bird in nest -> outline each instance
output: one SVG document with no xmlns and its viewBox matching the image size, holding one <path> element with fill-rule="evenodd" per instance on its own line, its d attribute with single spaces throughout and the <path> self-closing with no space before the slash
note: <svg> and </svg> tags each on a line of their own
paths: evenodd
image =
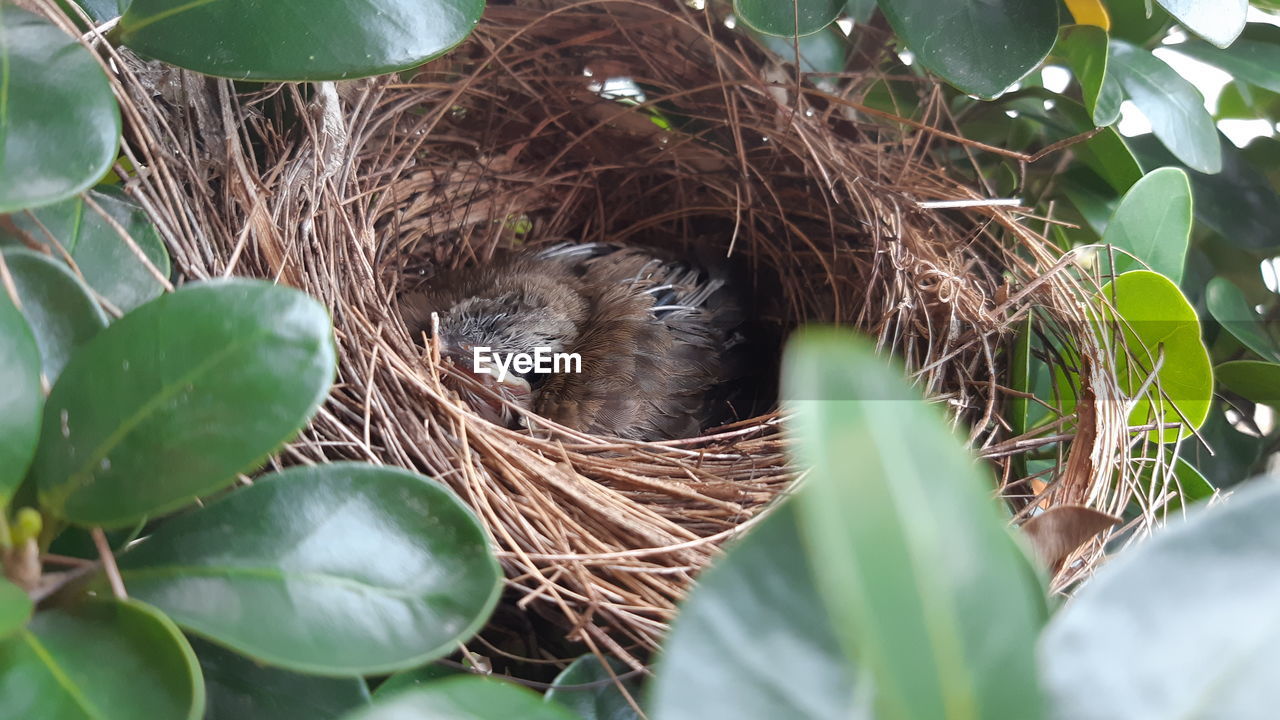
<svg viewBox="0 0 1280 720">
<path fill-rule="evenodd" d="M 489 391 L 454 385 L 468 404 L 489 420 L 511 427 L 525 424 L 513 405 L 583 432 L 645 441 L 691 437 L 724 414 L 726 382 L 739 377 L 742 315 L 723 279 L 699 267 L 644 249 L 592 243 L 553 245 L 513 252 L 483 267 L 454 269 L 430 278 L 427 289 L 404 296 L 401 311 L 413 338 L 432 337 L 432 312 L 438 316 L 437 342 L 441 356 Z M 580 360 L 532 367 L 512 362 L 504 377 L 497 366 L 477 367 L 477 361 L 536 355 L 541 347 L 544 358 L 556 353 L 576 355 Z"/>
</svg>

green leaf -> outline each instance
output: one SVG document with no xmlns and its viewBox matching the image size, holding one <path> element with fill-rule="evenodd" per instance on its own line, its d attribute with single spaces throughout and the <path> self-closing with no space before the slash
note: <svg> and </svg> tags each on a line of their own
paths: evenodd
<svg viewBox="0 0 1280 720">
<path fill-rule="evenodd" d="M 660 656 L 650 697 L 650 715 L 668 720 L 717 718 L 756 719 L 849 717 L 859 686 L 864 704 L 871 694 L 855 682 L 856 670 L 832 633 L 831 620 L 814 584 L 813 569 L 798 530 L 794 503 L 788 502 L 774 510 L 703 574 L 678 613 Z"/>
<path fill-rule="evenodd" d="M 868 23 L 877 7 L 876 0 L 847 0 L 845 8 L 845 11 L 856 24 L 863 24 Z"/>
<path fill-rule="evenodd" d="M 1274 248 L 1277 244 L 1275 229 L 1280 226 L 1280 197 L 1265 178 L 1226 137 L 1218 136 L 1223 169 L 1218 174 L 1208 174 L 1191 171 L 1189 175 L 1196 199 L 1195 208 L 1197 220 L 1221 235 L 1229 242 L 1238 247 L 1254 250 Z M 1162 166 L 1180 164 L 1160 143 L 1152 142 L 1150 136 L 1140 136 L 1128 141 L 1147 170 Z"/>
<path fill-rule="evenodd" d="M 595 655 L 588 654 L 578 658 L 556 677 L 544 698 L 549 702 L 557 702 L 583 720 L 639 720 L 639 716 L 615 683 L 614 678 L 630 672 L 629 666 L 618 660 L 610 660 L 611 675 Z M 621 681 L 633 699 L 637 701 L 642 697 L 639 678 L 632 677 Z"/>
<path fill-rule="evenodd" d="M 895 31 L 922 64 L 962 91 L 987 98 L 998 95 L 1037 67 L 1054 45 L 1058 30 L 1058 4 L 1053 0 L 952 0 L 942 3 L 931 0 L 880 0 L 881 10 Z"/>
<path fill-rule="evenodd" d="M 195 0 L 133 0 L 113 34 L 116 40 L 143 54 L 185 68 L 212 75 L 245 80 L 337 80 L 384 74 L 418 65 L 460 44 L 478 23 L 485 0 L 368 0 L 356 3 L 339 0 L 312 0 L 304 4 L 255 0 Z"/>
<path fill-rule="evenodd" d="M 1280 364 L 1260 361 L 1243 360 L 1223 363 L 1215 367 L 1215 373 L 1223 386 L 1253 402 L 1280 408 Z"/>
<path fill-rule="evenodd" d="M 69 608 L 54 608 L 37 613 L 24 630 L 0 642 L 0 688 L 4 688 L 0 711 L 5 718 L 75 720 L 200 719 L 204 705 L 204 689 L 194 654 L 172 622 L 155 610 L 137 601 L 97 600 Z"/>
<path fill-rule="evenodd" d="M 231 483 L 238 472 L 252 469 L 302 427 L 325 397 L 335 372 L 335 351 L 328 314 L 317 301 L 296 290 L 259 281 L 235 279 L 189 285 L 139 307 L 96 336 L 71 359 L 46 402 L 41 440 L 32 469 L 44 508 L 76 524 L 118 527 L 175 509 Z"/>
<path fill-rule="evenodd" d="M 200 510 L 174 518 L 119 558 L 120 571 L 131 594 L 161 608 L 186 629 L 255 659 L 295 671 L 336 676 L 385 673 L 416 666 L 448 654 L 481 627 L 498 600 L 500 573 L 478 521 L 454 495 L 436 482 L 404 470 L 351 463 L 295 468 L 264 478 Z"/>
<path fill-rule="evenodd" d="M 1162 420 L 1166 423 L 1183 423 L 1180 427 L 1149 431 L 1149 435 L 1155 442 L 1169 442 L 1190 436 L 1206 419 L 1212 399 L 1213 375 L 1208 352 L 1201 339 L 1200 324 L 1193 308 L 1175 284 L 1160 274 L 1146 270 L 1126 272 L 1102 288 L 1099 296 L 1113 303 L 1115 314 L 1106 309 L 1108 345 L 1116 348 L 1116 372 L 1121 389 L 1136 402 L 1129 416 L 1130 425 L 1147 425 Z M 1147 394 L 1134 398 L 1157 366 L 1156 378 Z M 1154 406 L 1161 412 L 1154 412 L 1151 397 L 1160 391 Z"/>
<path fill-rule="evenodd" d="M 74 0 L 93 20 L 100 23 L 120 16 L 124 7 L 128 6 L 129 0 Z M 61 3 L 68 0 L 60 0 Z"/>
<path fill-rule="evenodd" d="M 3 92 L 0 98 L 0 214 L 59 201 L 91 186 L 107 172 L 117 153 L 121 130 L 119 110 L 105 74 L 92 56 L 81 44 L 42 18 L 6 3 L 0 6 L 0 65 L 3 69 Z"/>
<path fill-rule="evenodd" d="M 395 693 L 385 698 L 378 698 L 371 708 L 348 715 L 345 720 L 576 720 L 574 715 L 555 703 L 544 702 L 541 696 L 529 690 L 508 682 L 480 676 L 463 676 L 438 681 L 418 689 Z"/>
<path fill-rule="evenodd" d="M 31 616 L 34 609 L 34 605 L 27 592 L 0 575 L 0 641 L 23 628 Z"/>
<path fill-rule="evenodd" d="M 82 274 L 87 284 L 121 310 L 126 312 L 160 295 L 165 288 L 148 270 L 104 217 L 87 205 L 83 195 L 41 209 L 13 215 L 12 221 L 29 240 L 46 245 L 53 258 L 62 258 L 50 236 L 69 254 Z M 167 278 L 170 268 L 169 257 L 158 233 L 141 207 L 117 195 L 91 190 L 87 195 L 113 219 L 123 227 L 153 265 Z"/>
<path fill-rule="evenodd" d="M 1157 4 L 1143 0 L 1138 1 L 1106 2 L 1107 11 L 1111 19 L 1110 37 L 1121 39 L 1139 46 L 1148 46 L 1153 42 L 1161 39 L 1172 21 L 1171 17 Z"/>
<path fill-rule="evenodd" d="M 939 409 L 924 402 L 898 369 L 876 355 L 870 342 L 849 332 L 811 329 L 789 343 L 784 356 L 783 387 L 797 445 L 797 464 L 810 469 L 805 488 L 797 495 L 801 532 L 811 551 L 817 583 L 842 644 L 873 676 L 879 718 L 1038 718 L 1043 712 L 1033 665 L 1033 647 L 1045 614 L 1042 590 L 1027 559 L 1014 542 L 993 499 L 994 482 L 951 432 Z"/>
<path fill-rule="evenodd" d="M 1280 658 L 1280 625 L 1273 621 L 1280 598 L 1280 535 L 1280 486 L 1273 478 L 1251 481 L 1223 503 L 1202 510 L 1106 563 L 1053 620 L 1045 632 L 1039 651 L 1041 675 L 1059 718 L 1073 720 L 1128 718 L 1267 718 L 1280 700 L 1273 670 Z"/>
<path fill-rule="evenodd" d="M 1245 35 L 1224 49 L 1193 39 L 1170 47 L 1176 52 L 1217 67 L 1231 74 L 1236 79 L 1280 94 L 1280 28 L 1271 25 L 1259 24 L 1251 26 Z"/>
<path fill-rule="evenodd" d="M 845 0 L 789 0 L 783 3 L 772 0 L 734 0 L 734 13 L 749 27 L 764 34 L 788 37 L 805 36 L 819 31 L 832 23 L 844 8 Z"/>
<path fill-rule="evenodd" d="M 797 42 L 801 68 L 805 72 L 838 74 L 844 70 L 848 41 L 838 28 L 833 26 L 816 33 L 799 38 Z M 784 63 L 793 63 L 798 49 L 792 45 L 793 39 L 759 33 L 753 33 L 760 43 Z M 830 81 L 826 78 L 820 78 L 819 82 Z"/>
<path fill-rule="evenodd" d="M 1076 25 L 1063 28 L 1053 53 L 1062 56 L 1081 85 L 1082 95 L 1093 122 L 1098 127 L 1109 126 L 1119 118 L 1120 102 L 1115 92 L 1103 92 L 1108 54 L 1108 35 L 1102 28 L 1090 25 Z"/>
<path fill-rule="evenodd" d="M 1076 153 L 1082 162 L 1105 180 L 1115 191 L 1124 193 L 1143 177 L 1142 169 L 1137 159 L 1129 149 L 1125 141 L 1114 128 L 1107 127 L 1093 137 L 1076 146 Z"/>
<path fill-rule="evenodd" d="M 1268 360 L 1280 362 L 1280 345 L 1269 335 L 1261 317 L 1249 305 L 1242 290 L 1229 279 L 1224 277 L 1213 277 L 1206 286 L 1205 300 L 1208 311 L 1219 324 L 1249 349 Z"/>
<path fill-rule="evenodd" d="M 204 720 L 277 720 L 281 718 L 305 718 L 309 720 L 329 720 L 369 704 L 369 692 L 361 677 L 329 678 L 298 674 L 258 664 L 245 657 L 193 636 L 190 640 L 200 663 L 206 687 L 207 701 Z"/>
<path fill-rule="evenodd" d="M 1248 6 L 1248 0 L 1157 0 L 1170 14 L 1189 30 L 1221 48 L 1231 45 L 1244 28 Z"/>
<path fill-rule="evenodd" d="M 51 383 L 56 381 L 75 350 L 89 341 L 108 325 L 107 317 L 80 280 L 62 264 L 40 253 L 20 248 L 11 248 L 3 251 L 4 261 L 8 266 L 22 304 L 22 309 L 38 346 L 44 375 Z"/>
<path fill-rule="evenodd" d="M 1114 263 L 1116 274 L 1143 267 L 1141 262 L 1177 283 L 1181 282 L 1189 242 L 1192 219 L 1192 200 L 1190 183 L 1185 173 L 1179 168 L 1162 168 L 1148 174 L 1131 187 L 1108 223 L 1102 242 L 1116 248 Z"/>
<path fill-rule="evenodd" d="M 40 382 L 41 365 L 37 342 L 27 322 L 0 281 L 0 512 L 4 512 L 9 499 L 24 477 L 33 457 L 37 443 L 44 396 Z"/>
<path fill-rule="evenodd" d="M 449 677 L 468 674 L 466 670 L 440 664 L 427 664 L 422 666 L 398 672 L 390 676 L 377 687 L 374 692 L 374 698 L 381 699 L 392 694 L 419 687 Z"/>
<path fill-rule="evenodd" d="M 1192 169 L 1211 174 L 1221 171 L 1222 163 L 1217 130 L 1209 113 L 1205 110 L 1203 97 L 1197 89 L 1164 62 L 1147 51 L 1113 38 L 1110 45 L 1107 79 L 1115 78 L 1127 95 L 1149 120 L 1154 135 L 1180 160 Z"/>
</svg>

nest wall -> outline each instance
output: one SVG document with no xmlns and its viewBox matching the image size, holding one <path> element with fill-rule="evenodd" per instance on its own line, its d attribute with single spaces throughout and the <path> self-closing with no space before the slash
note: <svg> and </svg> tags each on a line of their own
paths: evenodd
<svg viewBox="0 0 1280 720">
<path fill-rule="evenodd" d="M 856 102 L 875 73 L 850 73 L 826 91 L 799 82 L 743 36 L 680 3 L 591 0 L 490 6 L 471 39 L 415 72 L 338 84 L 272 85 L 251 91 L 136 58 L 89 38 L 112 72 L 127 121 L 125 151 L 134 167 L 125 189 L 151 211 L 186 281 L 236 274 L 274 279 L 310 292 L 331 307 L 340 354 L 339 380 L 317 418 L 274 462 L 280 464 L 354 459 L 413 468 L 446 482 L 473 507 L 492 535 L 517 606 L 549 614 L 594 649 L 628 657 L 655 647 L 695 572 L 801 475 L 788 461 L 781 417 L 770 409 L 687 440 L 651 444 L 588 436 L 564 428 L 540 437 L 491 425 L 462 405 L 439 381 L 446 368 L 407 333 L 396 300 L 441 268 L 486 262 L 499 249 L 567 240 L 662 246 L 695 257 L 727 257 L 741 269 L 755 320 L 771 344 L 760 363 L 776 365 L 779 339 L 806 321 L 858 328 L 903 360 L 925 396 L 943 405 L 977 454 L 992 462 L 1000 490 L 1017 512 L 1071 502 L 1117 512 L 1128 500 L 1126 432 L 1114 377 L 1090 329 L 1082 289 L 1055 250 L 1011 208 L 979 204 L 960 210 L 924 209 L 922 201 L 983 200 L 928 158 L 939 143 L 963 142 L 942 132 L 937 90 L 922 81 L 926 123 L 873 122 Z M 1079 350 L 1080 400 L 1074 412 L 1018 438 L 1005 418 L 1007 346 L 1028 317 L 1038 333 L 1063 338 Z M 1062 441 L 1058 464 L 1032 478 L 1016 458 L 1050 438 Z M 1087 571 L 1102 549 L 1097 542 L 1078 552 L 1056 579 L 1060 585 Z"/>
</svg>

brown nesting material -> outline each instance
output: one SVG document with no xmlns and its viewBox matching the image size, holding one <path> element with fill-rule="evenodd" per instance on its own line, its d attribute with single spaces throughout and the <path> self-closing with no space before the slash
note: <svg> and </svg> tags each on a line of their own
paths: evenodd
<svg viewBox="0 0 1280 720">
<path fill-rule="evenodd" d="M 341 355 L 338 382 L 318 418 L 277 460 L 282 464 L 354 459 L 418 469 L 451 485 L 487 524 L 520 607 L 536 606 L 596 649 L 626 655 L 654 648 L 697 569 L 796 479 L 776 412 L 750 417 L 692 439 L 650 445 L 564 432 L 548 440 L 491 425 L 461 405 L 440 383 L 440 370 L 404 328 L 395 300 L 439 268 L 485 262 L 499 248 L 572 239 L 659 247 L 694 256 L 730 256 L 746 276 L 756 323 L 773 341 L 805 322 L 837 323 L 866 331 L 909 366 L 922 393 L 945 406 L 977 454 L 988 459 L 1013 511 L 1077 502 L 1116 513 L 1129 499 L 1125 425 L 1108 365 L 1089 332 L 1083 300 L 1091 294 L 1063 271 L 1057 250 L 1009 207 L 923 210 L 918 201 L 983 199 L 930 161 L 929 150 L 958 140 L 931 128 L 876 120 L 852 107 L 875 76 L 846 76 L 838 98 L 786 79 L 750 41 L 680 4 L 602 0 L 562 5 L 491 5 L 475 34 L 455 51 L 415 72 L 347 83 L 247 89 L 149 64 L 111 52 L 126 119 L 126 152 L 142 172 L 126 186 L 160 224 L 183 278 L 198 279 L 233 274 L 273 278 L 313 293 L 331 308 Z M 1038 442 L 1012 437 L 1006 419 L 1009 347 L 1033 307 L 1036 332 L 1072 341 L 1084 358 L 1079 412 L 1036 431 L 1067 440 L 1059 465 L 1032 481 L 1020 476 L 1018 456 Z M 629 77 L 645 95 L 639 104 L 601 97 L 602 82 Z M 1102 550 L 1095 542 L 1055 578 L 1059 587 L 1087 572 Z M 925 118 L 938 118 L 938 92 L 922 83 Z M 776 366 L 776 344 L 760 361 Z"/>
</svg>

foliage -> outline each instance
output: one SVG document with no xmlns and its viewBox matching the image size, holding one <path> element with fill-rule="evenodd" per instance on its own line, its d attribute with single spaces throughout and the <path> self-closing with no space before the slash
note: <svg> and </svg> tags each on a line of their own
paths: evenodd
<svg viewBox="0 0 1280 720">
<path fill-rule="evenodd" d="M 1209 707 L 1236 718 L 1265 717 L 1273 703 L 1265 672 L 1273 627 L 1249 624 L 1277 604 L 1277 484 L 1262 480 L 1122 555 L 1050 620 L 1036 571 L 988 496 L 989 481 L 931 407 L 863 344 L 829 331 L 811 332 L 788 349 L 785 383 L 808 483 L 737 541 L 688 598 L 647 688 L 630 678 L 623 693 L 608 680 L 628 668 L 584 657 L 565 670 L 546 697 L 494 678 L 444 677 L 430 662 L 450 653 L 485 623 L 497 600 L 500 572 L 477 518 L 440 482 L 405 471 L 347 463 L 253 475 L 313 418 L 334 381 L 335 345 L 326 308 L 297 290 L 245 279 L 175 284 L 164 243 L 142 207 L 102 179 L 135 171 L 118 157 L 122 119 L 102 66 L 82 44 L 44 17 L 0 4 L 0 214 L 0 331 L 0 718 L 332 717 L 637 718 L 627 694 L 655 718 L 1188 717 Z M 795 4 L 734 0 L 744 32 L 827 91 L 857 93 L 862 120 L 884 122 L 883 112 L 923 119 L 931 100 L 908 79 L 943 78 L 941 101 L 962 135 L 1009 150 L 945 158 L 976 187 L 1020 198 L 1078 260 L 1076 273 L 1094 293 L 1098 340 L 1112 348 L 1133 425 L 1167 423 L 1144 436 L 1174 468 L 1188 503 L 1257 471 L 1279 440 L 1257 405 L 1280 406 L 1276 286 L 1262 272 L 1280 251 L 1280 141 L 1266 135 L 1238 148 L 1221 133 L 1220 119 L 1280 120 L 1280 28 L 1254 19 L 1245 0 L 1067 0 L 1064 12 L 1055 0 L 796 0 Z M 309 81 L 359 77 L 412 67 L 457 45 L 479 21 L 483 0 L 279 3 L 81 0 L 75 18 L 116 22 L 109 41 L 186 69 L 240 79 Z M 1009 349 L 1010 386 L 1027 397 L 1009 411 L 1013 428 L 1023 432 L 1074 406 L 1075 377 L 1050 378 L 1048 358 L 1074 352 L 1027 327 Z M 1220 68 L 1232 77 L 1213 110 L 1172 59 L 1180 55 Z M 899 48 L 867 68 L 856 46 L 864 29 Z M 1150 121 L 1151 135 L 1124 138 L 1115 128 L 1132 107 Z M 371 700 L 364 677 L 399 671 Z M 1070 71 L 1065 87 L 1048 89 L 1043 69 Z M 852 68 L 885 78 L 863 85 L 839 77 Z M 1075 143 L 1037 163 L 1029 158 L 1061 140 Z M 1255 0 L 1254 12 L 1280 10 L 1272 0 Z"/>
</svg>

